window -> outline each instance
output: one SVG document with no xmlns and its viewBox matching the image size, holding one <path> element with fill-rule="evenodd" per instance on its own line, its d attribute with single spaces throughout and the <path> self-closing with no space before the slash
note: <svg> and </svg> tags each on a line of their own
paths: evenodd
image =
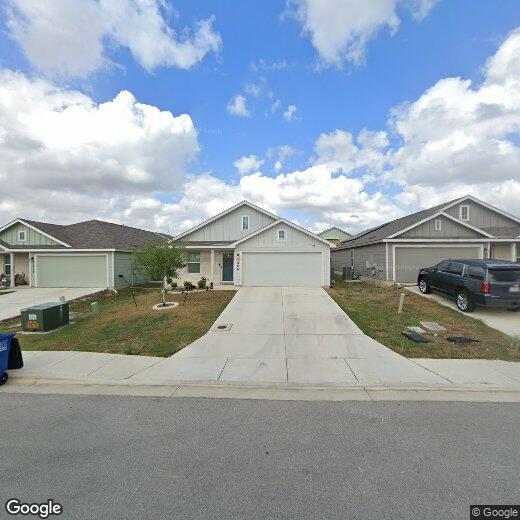
<svg viewBox="0 0 520 520">
<path fill-rule="evenodd" d="M 200 252 L 188 252 L 188 260 L 187 265 L 188 269 L 188 273 L 200 273 Z"/>
<path fill-rule="evenodd" d="M 443 261 L 441 262 L 435 266 L 439 271 L 446 271 L 449 265 L 449 261 Z"/>
<path fill-rule="evenodd" d="M 464 221 L 468 221 L 469 219 L 469 206 L 467 205 L 461 205 L 460 208 L 460 220 Z"/>
<path fill-rule="evenodd" d="M 483 268 L 470 266 L 468 274 L 469 274 L 469 277 L 482 280 L 485 279 L 485 271 Z"/>
<path fill-rule="evenodd" d="M 442 227 L 442 220 L 438 219 L 434 221 L 435 227 L 435 231 L 441 231 Z"/>
<path fill-rule="evenodd" d="M 277 239 L 281 241 L 286 240 L 286 230 L 284 229 L 278 229 L 277 232 Z"/>
<path fill-rule="evenodd" d="M 464 267 L 463 264 L 458 263 L 454 262 L 450 262 L 449 266 L 447 270 L 449 273 L 457 275 L 462 275 Z"/>
<path fill-rule="evenodd" d="M 4 269 L 4 273 L 6 276 L 10 276 L 11 274 L 11 262 L 10 255 L 5 255 Z"/>
<path fill-rule="evenodd" d="M 25 242 L 27 239 L 27 235 L 25 230 L 20 230 L 22 231 L 18 231 L 18 241 Z"/>
<path fill-rule="evenodd" d="M 489 273 L 489 282 L 510 282 L 515 283 L 520 282 L 520 270 L 516 269 L 493 269 L 488 271 Z"/>
<path fill-rule="evenodd" d="M 242 218 L 242 230 L 249 230 L 250 228 L 250 222 L 249 215 L 243 215 Z"/>
</svg>

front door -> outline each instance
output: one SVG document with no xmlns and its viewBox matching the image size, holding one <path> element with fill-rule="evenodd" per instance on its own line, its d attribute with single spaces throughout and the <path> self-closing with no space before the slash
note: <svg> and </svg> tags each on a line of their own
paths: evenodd
<svg viewBox="0 0 520 520">
<path fill-rule="evenodd" d="M 223 252 L 222 255 L 222 282 L 233 282 L 234 278 L 233 276 L 234 272 L 234 263 L 233 259 L 234 253 L 232 252 Z"/>
</svg>

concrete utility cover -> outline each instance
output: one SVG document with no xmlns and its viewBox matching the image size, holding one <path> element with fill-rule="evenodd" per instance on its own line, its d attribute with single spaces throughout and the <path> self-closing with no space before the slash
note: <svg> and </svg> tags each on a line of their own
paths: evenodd
<svg viewBox="0 0 520 520">
<path fill-rule="evenodd" d="M 424 329 L 418 326 L 409 326 L 406 328 L 411 331 L 418 334 L 422 334 L 425 333 Z"/>
<path fill-rule="evenodd" d="M 436 332 L 441 332 L 446 330 L 446 328 L 441 325 L 437 324 L 439 323 L 433 322 L 421 321 L 420 324 L 425 328 L 431 331 Z"/>
</svg>

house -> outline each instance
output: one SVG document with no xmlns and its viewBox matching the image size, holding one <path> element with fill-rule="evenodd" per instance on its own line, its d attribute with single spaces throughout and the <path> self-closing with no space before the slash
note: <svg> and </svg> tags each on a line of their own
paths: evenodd
<svg viewBox="0 0 520 520">
<path fill-rule="evenodd" d="M 365 231 L 342 243 L 332 251 L 331 256 L 333 269 L 340 272 L 344 266 L 353 267 L 355 274 L 402 283 L 416 282 L 418 270 L 422 267 L 432 266 L 444 259 L 452 258 L 463 259 L 480 259 L 487 258 L 520 261 L 520 218 L 484 202 L 472 196 L 466 196 L 386 223 Z"/>
<path fill-rule="evenodd" d="M 177 236 L 174 240 L 183 244 L 187 251 L 187 266 L 179 274 L 179 280 L 196 282 L 202 277 L 215 284 L 229 284 L 243 286 L 328 286 L 330 282 L 330 249 L 332 245 L 325 239 L 291 222 L 265 210 L 247 201 L 243 201 L 187 231 Z"/>
<path fill-rule="evenodd" d="M 342 242 L 352 237 L 352 235 L 345 231 L 335 226 L 318 233 L 318 236 L 324 238 L 335 245 L 337 245 Z"/>
<path fill-rule="evenodd" d="M 34 221 L 26 219 L 17 219 L 0 228 L 0 273 L 7 275 L 14 287 L 15 276 L 18 281 L 34 287 L 72 287 L 115 288 L 127 285 L 132 282 L 141 282 L 148 281 L 148 276 L 132 268 L 132 251 L 149 242 L 163 241 L 167 236 L 143 230 L 98 220 L 92 220 L 69 225 L 60 225 Z"/>
</svg>

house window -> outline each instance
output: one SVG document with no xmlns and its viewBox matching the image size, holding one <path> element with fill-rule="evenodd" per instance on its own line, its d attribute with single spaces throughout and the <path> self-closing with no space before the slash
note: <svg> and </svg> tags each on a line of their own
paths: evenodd
<svg viewBox="0 0 520 520">
<path fill-rule="evenodd" d="M 277 238 L 279 241 L 283 241 L 286 240 L 286 230 L 284 229 L 278 229 L 277 232 Z"/>
<path fill-rule="evenodd" d="M 5 255 L 4 269 L 4 273 L 6 276 L 10 276 L 11 274 L 11 262 L 10 255 Z"/>
<path fill-rule="evenodd" d="M 242 230 L 249 230 L 250 228 L 250 220 L 249 215 L 243 215 L 242 218 Z"/>
<path fill-rule="evenodd" d="M 189 252 L 188 255 L 188 260 L 187 265 L 188 269 L 188 273 L 200 273 L 200 252 Z"/>
<path fill-rule="evenodd" d="M 460 220 L 464 221 L 468 221 L 469 219 L 469 206 L 467 205 L 461 205 L 460 208 Z"/>
<path fill-rule="evenodd" d="M 18 231 L 18 241 L 23 242 L 25 242 L 27 239 L 27 235 L 25 230 L 20 230 L 22 231 Z"/>
<path fill-rule="evenodd" d="M 435 231 L 441 231 L 442 227 L 442 220 L 438 219 L 436 220 L 435 221 Z"/>
</svg>

